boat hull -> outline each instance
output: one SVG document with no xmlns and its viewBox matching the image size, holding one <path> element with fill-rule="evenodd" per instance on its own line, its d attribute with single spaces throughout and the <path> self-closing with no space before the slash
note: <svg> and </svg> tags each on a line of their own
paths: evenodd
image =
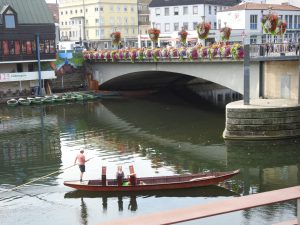
<svg viewBox="0 0 300 225">
<path fill-rule="evenodd" d="M 228 172 L 216 172 L 187 175 L 182 175 L 159 177 L 153 177 L 137 178 L 137 185 L 122 186 L 118 186 L 116 180 L 108 180 L 106 185 L 102 185 L 101 180 L 90 180 L 81 182 L 79 181 L 65 181 L 63 185 L 79 190 L 85 191 L 108 192 L 138 192 L 145 191 L 166 190 L 181 189 L 207 186 L 211 185 L 215 185 L 232 177 L 238 174 L 239 170 Z"/>
</svg>

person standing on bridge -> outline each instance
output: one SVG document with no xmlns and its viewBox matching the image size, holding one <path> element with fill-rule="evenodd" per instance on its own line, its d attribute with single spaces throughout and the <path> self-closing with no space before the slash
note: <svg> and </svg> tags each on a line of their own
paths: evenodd
<svg viewBox="0 0 300 225">
<path fill-rule="evenodd" d="M 83 175 L 85 171 L 85 166 L 86 158 L 85 160 L 84 149 L 83 151 L 81 148 L 80 153 L 78 153 L 75 159 L 74 164 L 75 165 L 78 159 L 78 163 L 80 171 L 81 171 L 80 176 L 80 182 L 82 182 Z"/>
</svg>

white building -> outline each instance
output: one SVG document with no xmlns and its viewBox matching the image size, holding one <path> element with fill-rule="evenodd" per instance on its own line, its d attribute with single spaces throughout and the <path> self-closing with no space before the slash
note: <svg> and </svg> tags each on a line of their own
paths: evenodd
<svg viewBox="0 0 300 225">
<path fill-rule="evenodd" d="M 282 3 L 295 6 L 300 7 L 300 1 L 298 0 L 244 0 L 241 2 L 247 2 L 258 3 L 273 4 L 284 4 Z"/>
<path fill-rule="evenodd" d="M 238 5 L 225 9 L 221 12 L 217 13 L 218 28 L 224 27 L 225 22 L 227 27 L 231 27 L 233 29 L 230 41 L 243 41 L 244 38 L 247 42 L 254 43 L 263 43 L 267 41 L 278 42 L 282 42 L 282 36 L 274 36 L 268 35 L 263 32 L 261 20 L 262 16 L 268 14 L 269 12 L 277 14 L 279 18 L 287 23 L 287 29 L 285 34 L 284 39 L 288 41 L 297 41 L 300 37 L 300 8 L 290 5 L 271 4 L 249 3 L 243 3 Z"/>
<path fill-rule="evenodd" d="M 188 31 L 188 39 L 192 42 L 197 42 L 197 38 L 196 27 L 198 23 L 202 22 L 204 18 L 206 22 L 211 22 L 211 31 L 207 40 L 207 42 L 214 42 L 217 26 L 217 22 L 216 18 L 217 12 L 225 9 L 238 3 L 240 0 L 209 0 L 211 1 L 203 0 L 184 0 L 186 1 L 178 0 L 152 0 L 149 6 L 150 12 L 150 19 L 151 25 L 155 27 L 161 31 L 160 41 L 170 42 L 171 41 L 175 42 L 178 36 L 178 32 L 183 28 Z M 145 35 L 144 39 L 145 41 L 147 38 Z"/>
</svg>

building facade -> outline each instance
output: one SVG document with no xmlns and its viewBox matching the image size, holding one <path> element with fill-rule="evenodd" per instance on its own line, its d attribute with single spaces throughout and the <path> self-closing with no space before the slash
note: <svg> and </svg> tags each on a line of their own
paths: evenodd
<svg viewBox="0 0 300 225">
<path fill-rule="evenodd" d="M 217 21 L 216 16 L 218 11 L 221 11 L 240 2 L 237 0 L 230 0 L 226 1 L 218 0 L 185 0 L 187 1 L 173 0 L 164 1 L 158 0 L 154 0 L 149 4 L 150 12 L 150 16 L 151 26 L 155 27 L 161 31 L 160 39 L 162 43 L 163 42 L 167 43 L 171 41 L 174 45 L 178 36 L 178 32 L 182 29 L 188 30 L 188 40 L 194 45 L 197 41 L 197 37 L 196 26 L 204 20 L 211 23 L 211 31 L 207 40 L 207 42 L 214 42 L 215 37 L 217 28 Z"/>
<path fill-rule="evenodd" d="M 300 8 L 291 5 L 283 4 L 268 4 L 252 3 L 248 2 L 225 9 L 217 14 L 217 18 L 218 24 L 218 28 L 222 27 L 227 26 L 232 28 L 232 34 L 231 41 L 237 41 L 241 42 L 246 41 L 252 44 L 270 42 L 275 42 L 280 43 L 284 41 L 293 42 L 297 42 L 300 37 Z M 269 13 L 273 13 L 278 15 L 280 19 L 287 23 L 287 28 L 284 37 L 280 36 L 274 36 L 264 33 L 262 26 L 261 18 Z"/>
<path fill-rule="evenodd" d="M 149 5 L 151 1 L 152 0 L 138 0 L 138 19 L 139 31 L 139 35 L 147 35 L 149 30 L 151 26 L 150 21 L 150 14 Z"/>
<path fill-rule="evenodd" d="M 43 89 L 44 80 L 55 78 L 55 73 L 48 64 L 56 60 L 55 27 L 52 17 L 44 0 L 0 0 L 0 88 L 1 96 L 9 94 L 18 94 L 23 91 L 29 91 L 34 87 L 40 86 Z M 40 61 L 41 69 L 37 66 Z"/>
<path fill-rule="evenodd" d="M 61 41 L 76 41 L 81 43 L 79 44 L 84 44 L 88 48 L 96 48 L 107 49 L 112 47 L 112 40 L 110 36 L 113 31 L 121 31 L 121 45 L 126 46 L 135 46 L 137 41 L 138 29 L 138 17 L 137 0 L 120 0 L 116 1 L 106 0 L 60 0 L 59 6 L 60 26 L 60 35 Z"/>
</svg>

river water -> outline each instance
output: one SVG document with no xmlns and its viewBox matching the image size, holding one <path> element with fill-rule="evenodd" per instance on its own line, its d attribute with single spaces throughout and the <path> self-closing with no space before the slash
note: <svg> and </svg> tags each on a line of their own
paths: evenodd
<svg viewBox="0 0 300 225">
<path fill-rule="evenodd" d="M 299 166 L 300 162 L 299 140 L 295 139 L 282 141 L 256 142 L 224 142 L 222 137 L 225 121 L 225 110 L 208 107 L 204 104 L 190 104 L 175 96 L 157 96 L 145 98 L 112 98 L 82 103 L 72 103 L 10 108 L 2 104 L 0 111 L 0 216 L 2 225 L 54 225 L 75 225 L 98 224 L 102 222 L 160 211 L 216 201 L 239 195 L 248 195 L 293 186 L 300 184 Z M 221 171 L 241 169 L 241 174 L 218 186 L 187 190 L 151 193 L 146 195 L 107 195 L 79 192 L 63 185 L 64 180 L 79 179 L 79 170 L 77 166 L 72 167 L 76 155 L 81 148 L 85 149 L 86 157 L 91 159 L 87 164 L 84 179 L 101 178 L 101 166 L 107 166 L 108 177 L 114 177 L 118 165 L 122 165 L 126 175 L 129 165 L 134 165 L 137 176 L 153 176 L 192 173 L 203 171 Z M 271 224 L 296 217 L 296 201 L 289 202 L 237 212 L 191 222 L 183 224 L 237 224 L 258 225 Z M 9 189 L 57 171 L 59 172 L 21 187 L 14 192 Z"/>
</svg>

